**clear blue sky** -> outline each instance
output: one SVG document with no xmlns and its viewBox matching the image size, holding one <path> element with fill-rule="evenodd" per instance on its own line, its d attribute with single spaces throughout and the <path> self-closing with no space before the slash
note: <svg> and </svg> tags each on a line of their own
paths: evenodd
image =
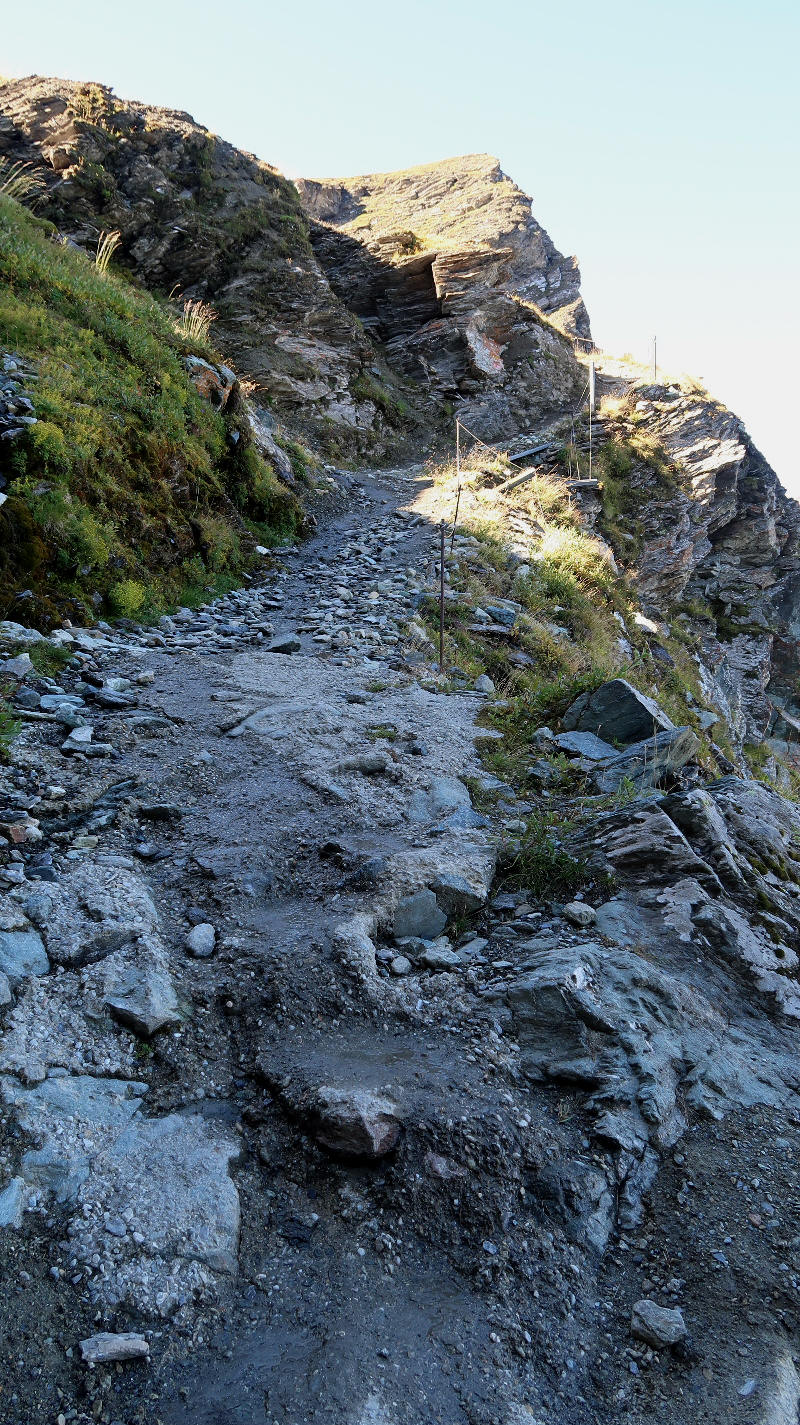
<svg viewBox="0 0 800 1425">
<path fill-rule="evenodd" d="M 493 151 L 507 172 L 534 198 L 534 212 L 563 251 L 579 255 L 595 338 L 607 348 L 646 358 L 654 332 L 665 367 L 703 376 L 713 392 L 739 413 L 791 492 L 798 494 L 796 334 L 800 328 L 796 241 L 800 226 L 797 63 L 800 50 L 800 6 L 792 0 L 619 0 L 612 4 L 526 0 L 408 0 L 404 3 L 245 0 L 229 5 L 198 0 L 140 0 L 133 5 L 36 0 L 7 7 L 0 34 L 0 73 L 41 73 L 110 83 L 120 95 L 187 109 L 210 129 L 296 176 L 345 174 L 397 168 L 466 152 Z"/>
</svg>

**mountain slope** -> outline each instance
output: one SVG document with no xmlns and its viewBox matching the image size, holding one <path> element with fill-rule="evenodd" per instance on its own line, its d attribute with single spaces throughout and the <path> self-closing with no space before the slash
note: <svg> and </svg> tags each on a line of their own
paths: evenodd
<svg viewBox="0 0 800 1425">
<path fill-rule="evenodd" d="M 271 542 L 293 536 L 303 521 L 300 505 L 256 452 L 235 386 L 226 391 L 200 353 L 213 354 L 184 333 L 175 315 L 124 279 L 57 241 L 56 231 L 16 202 L 0 194 L 0 342 L 5 430 L 0 456 L 3 502 L 0 506 L 0 606 L 4 615 L 47 626 L 67 612 L 80 621 L 101 611 L 132 615 L 183 598 L 222 577 L 236 579 L 253 561 L 254 537 Z M 215 409 L 190 380 L 190 370 L 206 374 L 226 408 Z"/>
<path fill-rule="evenodd" d="M 235 366 L 255 382 L 261 399 L 300 427 L 309 427 L 332 447 L 380 449 L 388 427 L 381 408 L 365 391 L 395 402 L 388 373 L 368 374 L 378 358 L 350 312 L 333 294 L 309 246 L 306 222 L 294 187 L 273 168 L 209 133 L 186 113 L 119 100 L 104 86 L 35 77 L 0 84 L 0 158 L 30 163 L 45 185 L 39 210 L 80 246 L 94 252 L 100 230 L 116 229 L 122 234 L 117 259 L 151 290 L 165 296 L 174 293 L 211 304 L 218 314 L 217 340 Z"/>
</svg>

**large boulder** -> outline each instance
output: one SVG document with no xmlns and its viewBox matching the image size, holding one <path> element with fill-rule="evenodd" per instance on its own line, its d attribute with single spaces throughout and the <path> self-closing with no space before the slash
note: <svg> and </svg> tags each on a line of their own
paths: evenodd
<svg viewBox="0 0 800 1425">
<path fill-rule="evenodd" d="M 623 746 L 649 738 L 659 732 L 673 729 L 674 725 L 653 699 L 641 693 L 625 679 L 617 678 L 590 692 L 582 693 L 569 707 L 562 720 L 563 730 L 591 732 L 608 742 Z"/>
</svg>

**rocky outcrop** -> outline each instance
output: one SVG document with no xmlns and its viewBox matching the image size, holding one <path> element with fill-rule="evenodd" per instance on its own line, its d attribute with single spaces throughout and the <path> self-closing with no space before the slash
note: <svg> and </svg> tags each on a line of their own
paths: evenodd
<svg viewBox="0 0 800 1425">
<path fill-rule="evenodd" d="M 589 320 L 580 295 L 577 260 L 563 257 L 531 213 L 531 202 L 488 155 L 470 155 L 400 172 L 330 180 L 299 179 L 298 191 L 312 221 L 311 240 L 335 291 L 386 346 L 387 356 L 397 367 L 445 398 L 463 398 L 462 415 L 487 439 L 512 435 L 545 412 L 578 396 L 584 376 L 573 355 L 573 337 L 590 338 Z"/>
<path fill-rule="evenodd" d="M 70 242 L 94 254 L 101 231 L 118 231 L 121 237 L 114 259 L 153 291 L 209 305 L 217 315 L 213 336 L 235 368 L 250 379 L 277 413 L 336 452 L 357 448 L 379 454 L 420 423 L 431 432 L 443 399 L 463 401 L 462 414 L 486 438 L 510 437 L 551 410 L 575 401 L 585 380 L 574 354 L 574 338 L 591 336 L 575 259 L 563 257 L 531 213 L 531 203 L 489 155 L 472 155 L 403 172 L 356 179 L 288 182 L 276 169 L 209 133 L 186 113 L 119 99 L 105 86 L 34 77 L 0 83 L 0 160 L 26 163 L 40 188 L 40 210 Z"/>
<path fill-rule="evenodd" d="M 293 186 L 274 168 L 213 135 L 184 112 L 120 100 L 105 86 L 36 77 L 0 83 L 0 160 L 28 163 L 42 187 L 38 211 L 56 224 L 67 240 L 94 254 L 101 230 L 118 230 L 122 237 L 114 259 L 155 292 L 210 304 L 217 315 L 213 336 L 239 371 L 248 375 L 274 407 L 296 425 L 317 432 L 338 428 L 342 441 L 352 436 L 379 446 L 385 418 L 366 390 L 362 372 L 376 362 L 376 352 L 345 305 L 334 295 L 309 245 L 306 222 Z"/>
<path fill-rule="evenodd" d="M 654 385 L 640 380 L 630 383 L 624 412 L 608 431 L 613 437 L 643 441 L 666 455 L 672 472 L 656 479 L 650 465 L 635 465 L 625 477 L 629 515 L 622 538 L 639 547 L 632 557 L 623 542 L 615 547 L 635 578 L 645 609 L 654 619 L 677 617 L 697 633 L 701 646 L 699 669 L 704 696 L 717 708 L 738 743 L 773 738 L 779 753 L 797 736 L 800 707 L 796 692 L 797 643 L 800 636 L 800 506 L 786 494 L 777 476 L 750 439 L 741 420 L 690 382 Z"/>
</svg>

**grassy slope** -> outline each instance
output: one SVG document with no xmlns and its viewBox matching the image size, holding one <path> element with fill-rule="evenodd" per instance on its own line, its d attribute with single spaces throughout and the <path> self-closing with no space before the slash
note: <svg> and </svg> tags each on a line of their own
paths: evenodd
<svg viewBox="0 0 800 1425">
<path fill-rule="evenodd" d="M 46 624 L 66 611 L 83 619 L 92 608 L 130 614 L 162 608 L 247 567 L 251 543 L 246 520 L 264 542 L 292 536 L 301 516 L 299 508 L 249 444 L 236 410 L 224 419 L 197 394 L 183 369 L 182 354 L 213 355 L 177 335 L 170 311 L 114 273 L 101 274 L 88 258 L 54 241 L 54 231 L 14 201 L 0 196 L 0 348 L 16 353 L 39 372 L 34 394 L 37 424 L 0 456 L 11 481 L 0 515 L 0 615 Z M 26 588 L 35 596 L 22 607 L 15 597 Z"/>
</svg>

